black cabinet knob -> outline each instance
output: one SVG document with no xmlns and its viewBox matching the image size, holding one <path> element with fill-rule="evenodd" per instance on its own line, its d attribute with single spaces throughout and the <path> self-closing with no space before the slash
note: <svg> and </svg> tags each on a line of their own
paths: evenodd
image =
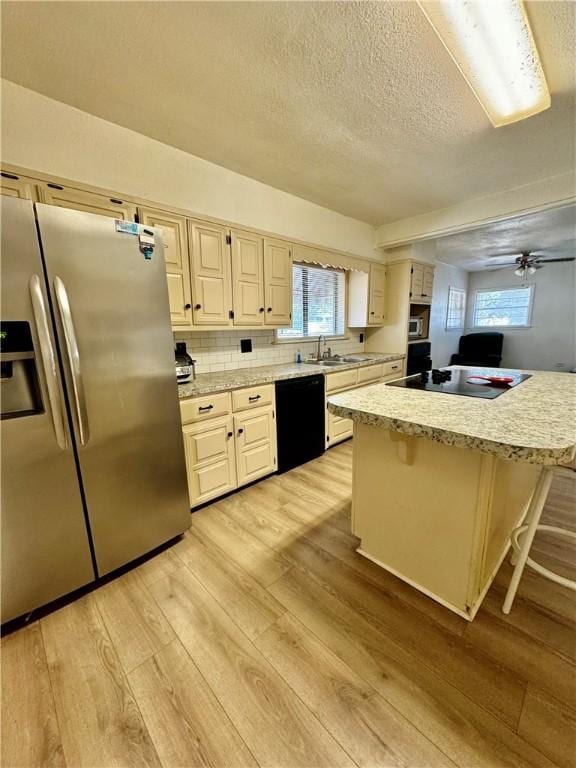
<svg viewBox="0 0 576 768">
<path fill-rule="evenodd" d="M 267 312 L 271 312 L 272 311 L 272 307 L 268 307 L 267 310 Z"/>
<path fill-rule="evenodd" d="M 238 432 L 239 436 L 241 434 L 243 434 L 244 430 L 243 428 L 239 428 Z"/>
<path fill-rule="evenodd" d="M 184 308 L 187 310 L 191 309 L 192 304 L 188 303 L 184 305 Z"/>
<path fill-rule="evenodd" d="M 201 309 L 201 305 L 200 304 L 196 304 L 195 307 L 196 311 L 197 310 Z"/>
<path fill-rule="evenodd" d="M 227 435 L 228 438 L 232 438 L 233 436 L 233 432 L 228 432 Z"/>
<path fill-rule="evenodd" d="M 263 313 L 264 311 L 264 307 L 260 307 L 259 310 L 260 313 Z"/>
</svg>

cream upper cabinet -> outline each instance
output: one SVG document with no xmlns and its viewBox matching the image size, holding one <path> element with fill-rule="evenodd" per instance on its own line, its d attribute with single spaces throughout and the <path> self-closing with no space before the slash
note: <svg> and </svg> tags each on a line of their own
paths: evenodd
<svg viewBox="0 0 576 768">
<path fill-rule="evenodd" d="M 194 326 L 227 326 L 231 324 L 232 305 L 231 296 L 230 254 L 227 239 L 227 229 L 222 226 L 196 220 L 189 220 L 189 236 L 191 259 L 193 319 Z"/>
<path fill-rule="evenodd" d="M 414 303 L 430 303 L 432 299 L 434 276 L 434 266 L 413 262 L 411 269 L 410 302 Z"/>
<path fill-rule="evenodd" d="M 140 223 L 161 229 L 168 286 L 171 320 L 172 326 L 179 329 L 192 328 L 192 306 L 187 226 L 185 217 L 151 208 L 138 208 Z"/>
<path fill-rule="evenodd" d="M 283 241 L 264 237 L 264 278 L 265 300 L 265 324 L 269 326 L 291 326 L 292 316 L 292 249 L 290 244 Z"/>
<path fill-rule="evenodd" d="M 369 304 L 368 325 L 382 325 L 385 317 L 385 302 L 386 268 L 381 265 L 376 265 L 372 264 L 370 268 L 369 291 Z"/>
<path fill-rule="evenodd" d="M 351 271 L 348 276 L 348 326 L 352 328 L 383 325 L 385 320 L 386 290 L 386 266 L 378 264 L 371 264 L 369 273 L 361 271 Z"/>
<path fill-rule="evenodd" d="M 18 174 L 14 174 L 7 172 L 1 172 L 0 177 L 0 194 L 34 201 L 38 200 L 37 195 L 36 181 Z"/>
<path fill-rule="evenodd" d="M 231 234 L 231 254 L 234 325 L 256 326 L 264 324 L 264 279 L 263 256 L 263 237 L 254 234 L 232 229 Z"/>
<path fill-rule="evenodd" d="M 53 183 L 39 182 L 38 187 L 39 201 L 45 203 L 61 207 L 107 216 L 117 219 L 135 221 L 136 208 L 133 204 L 125 202 L 118 198 L 66 187 Z"/>
<path fill-rule="evenodd" d="M 234 424 L 236 436 L 236 463 L 238 487 L 271 473 L 276 470 L 276 435 L 273 409 L 269 407 L 250 410 L 234 416 Z"/>
</svg>

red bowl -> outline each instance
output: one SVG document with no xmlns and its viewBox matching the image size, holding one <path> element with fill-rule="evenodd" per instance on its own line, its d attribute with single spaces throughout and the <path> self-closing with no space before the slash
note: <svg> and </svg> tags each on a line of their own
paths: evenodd
<svg viewBox="0 0 576 768">
<path fill-rule="evenodd" d="M 474 380 L 482 380 L 488 382 L 494 386 L 506 386 L 510 384 L 514 381 L 513 377 L 505 376 L 486 376 L 478 375 L 476 376 L 471 376 L 467 379 L 468 383 L 475 383 Z"/>
</svg>

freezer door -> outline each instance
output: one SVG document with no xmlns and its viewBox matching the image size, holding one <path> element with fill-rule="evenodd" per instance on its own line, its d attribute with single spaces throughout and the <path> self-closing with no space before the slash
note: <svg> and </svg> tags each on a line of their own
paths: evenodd
<svg viewBox="0 0 576 768">
<path fill-rule="evenodd" d="M 59 346 L 62 353 L 81 473 L 99 575 L 103 575 L 149 551 L 186 530 L 190 522 L 184 454 L 164 260 L 160 235 L 156 231 L 152 253 L 143 253 L 138 232 L 153 231 L 135 224 L 136 234 L 129 234 L 111 218 L 38 204 L 36 208 L 50 292 L 54 303 Z"/>
<path fill-rule="evenodd" d="M 73 454 L 50 319 L 32 203 L 25 200 L 1 197 L 1 268 L 2 376 L 1 380 L 2 418 L 0 425 L 1 461 L 1 575 L 2 623 L 27 613 L 93 580 L 94 576 L 76 468 Z"/>
</svg>

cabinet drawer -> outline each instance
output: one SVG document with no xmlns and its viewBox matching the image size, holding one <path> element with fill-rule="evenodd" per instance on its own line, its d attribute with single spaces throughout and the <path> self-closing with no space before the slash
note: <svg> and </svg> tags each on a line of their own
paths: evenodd
<svg viewBox="0 0 576 768">
<path fill-rule="evenodd" d="M 326 393 L 333 392 L 337 390 L 350 388 L 356 386 L 358 379 L 358 369 L 350 369 L 352 370 L 342 371 L 335 373 L 328 374 L 326 377 Z"/>
<path fill-rule="evenodd" d="M 358 384 L 376 381 L 382 377 L 383 369 L 382 364 L 378 364 L 361 368 L 359 368 L 357 372 L 358 376 L 357 380 Z"/>
<path fill-rule="evenodd" d="M 397 378 L 402 377 L 403 373 L 403 360 L 397 360 L 383 364 L 382 370 L 382 374 L 385 378 L 393 375 Z"/>
<path fill-rule="evenodd" d="M 232 404 L 234 412 L 250 409 L 272 404 L 274 397 L 274 390 L 273 385 L 269 384 L 238 390 L 232 392 Z"/>
<path fill-rule="evenodd" d="M 206 419 L 228 415 L 231 411 L 231 400 L 230 393 L 226 392 L 185 400 L 180 402 L 182 424 L 198 422 Z"/>
</svg>

